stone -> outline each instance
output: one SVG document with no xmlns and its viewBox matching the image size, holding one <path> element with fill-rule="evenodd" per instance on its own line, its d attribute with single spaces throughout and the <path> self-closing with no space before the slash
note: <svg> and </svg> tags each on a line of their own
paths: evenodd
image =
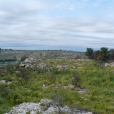
<svg viewBox="0 0 114 114">
<path fill-rule="evenodd" d="M 25 104 L 25 102 L 19 105 L 13 107 L 13 111 L 12 109 L 9 113 L 4 113 L 7 114 L 27 114 L 25 113 L 30 112 L 30 114 L 37 114 L 39 112 L 41 114 L 54 114 L 54 113 L 56 114 L 56 112 L 65 112 L 67 114 L 94 114 L 91 112 L 82 111 L 75 109 L 77 108 L 71 108 L 66 105 L 62 106 L 58 106 L 55 104 L 54 104 L 52 99 L 43 99 L 38 103 L 32 103 L 26 102 Z M 45 106 L 41 106 L 42 102 L 44 105 Z M 49 104 L 51 105 L 46 105 Z"/>
<path fill-rule="evenodd" d="M 6 80 L 0 80 L 0 83 L 5 84 L 6 84 Z"/>
<path fill-rule="evenodd" d="M 37 114 L 37 112 L 41 110 L 40 107 L 40 103 L 23 103 L 19 105 L 13 107 L 13 111 L 12 109 L 9 113 L 4 113 L 7 114 L 26 114 L 26 112 L 32 112 L 32 114 Z"/>
<path fill-rule="evenodd" d="M 77 92 L 82 94 L 88 91 L 87 90 L 87 89 L 81 89 Z"/>
<path fill-rule="evenodd" d="M 75 88 L 74 85 L 70 84 L 67 85 L 62 87 L 67 88 Z"/>
<path fill-rule="evenodd" d="M 53 103 L 53 100 L 51 99 L 43 99 L 39 102 L 46 104 Z"/>
<path fill-rule="evenodd" d="M 27 66 L 25 65 L 27 64 L 22 64 L 21 62 L 20 66 L 23 67 Z"/>
<path fill-rule="evenodd" d="M 110 62 L 112 63 L 105 63 L 105 66 L 109 66 L 113 67 L 114 66 L 114 62 Z"/>
<path fill-rule="evenodd" d="M 74 66 L 71 66 L 72 69 L 76 69 L 78 67 Z"/>
<path fill-rule="evenodd" d="M 13 83 L 10 81 L 7 82 L 8 86 L 9 85 Z"/>
<path fill-rule="evenodd" d="M 68 65 L 66 64 L 61 64 L 63 65 L 58 65 L 57 68 L 62 69 L 68 69 Z"/>
</svg>

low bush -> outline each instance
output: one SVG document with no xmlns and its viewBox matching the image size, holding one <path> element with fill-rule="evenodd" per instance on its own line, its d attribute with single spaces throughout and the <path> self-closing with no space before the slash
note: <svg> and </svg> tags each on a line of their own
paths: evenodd
<svg viewBox="0 0 114 114">
<path fill-rule="evenodd" d="M 74 72 L 72 80 L 72 84 L 76 87 L 80 87 L 81 85 L 81 78 L 79 74 L 75 73 Z"/>
</svg>

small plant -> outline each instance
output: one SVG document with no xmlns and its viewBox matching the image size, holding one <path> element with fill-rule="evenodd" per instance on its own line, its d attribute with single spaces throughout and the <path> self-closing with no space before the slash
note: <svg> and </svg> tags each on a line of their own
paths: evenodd
<svg viewBox="0 0 114 114">
<path fill-rule="evenodd" d="M 54 83 L 55 83 L 56 79 L 56 75 L 52 74 L 54 73 L 49 73 L 47 77 L 47 78 L 50 82 L 51 84 Z"/>
<path fill-rule="evenodd" d="M 46 104 L 45 103 L 41 103 L 40 106 L 45 106 Z"/>
<path fill-rule="evenodd" d="M 27 58 L 29 58 L 25 55 L 21 57 L 21 62 L 22 62 Z"/>
<path fill-rule="evenodd" d="M 3 98 L 6 98 L 11 92 L 9 88 L 10 87 L 5 86 L 7 85 L 0 84 L 0 93 Z"/>
<path fill-rule="evenodd" d="M 3 114 L 9 111 L 10 110 L 10 106 L 9 103 L 7 103 L 5 99 L 0 96 L 0 114 Z"/>
<path fill-rule="evenodd" d="M 55 75 L 59 74 L 59 70 L 57 68 L 53 68 L 52 71 L 53 74 Z"/>
<path fill-rule="evenodd" d="M 81 78 L 79 74 L 75 73 L 74 72 L 73 77 L 72 84 L 76 87 L 80 87 L 81 82 Z"/>
<path fill-rule="evenodd" d="M 30 114 L 30 112 L 26 112 L 26 114 Z"/>
<path fill-rule="evenodd" d="M 37 114 L 40 114 L 40 111 L 38 111 Z"/>
</svg>

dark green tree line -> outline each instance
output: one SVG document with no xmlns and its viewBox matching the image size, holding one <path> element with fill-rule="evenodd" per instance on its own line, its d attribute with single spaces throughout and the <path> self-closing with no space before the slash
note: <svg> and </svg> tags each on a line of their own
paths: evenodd
<svg viewBox="0 0 114 114">
<path fill-rule="evenodd" d="M 100 50 L 96 50 L 95 52 L 92 48 L 87 48 L 86 55 L 86 57 L 87 55 L 89 59 L 92 59 L 96 61 L 102 62 L 106 62 L 110 60 L 114 60 L 114 49 L 110 49 L 110 50 L 106 47 L 101 47 Z"/>
</svg>

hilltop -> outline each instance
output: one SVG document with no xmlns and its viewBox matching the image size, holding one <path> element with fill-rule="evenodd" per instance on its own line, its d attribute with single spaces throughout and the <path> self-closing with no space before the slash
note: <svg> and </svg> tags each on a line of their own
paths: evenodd
<svg viewBox="0 0 114 114">
<path fill-rule="evenodd" d="M 0 60 L 3 59 L 13 59 L 14 57 L 18 60 L 20 60 L 22 56 L 27 55 L 25 56 L 32 57 L 34 56 L 37 57 L 52 58 L 60 58 L 58 57 L 67 58 L 74 58 L 79 57 L 79 58 L 84 55 L 83 52 L 70 51 L 62 50 L 13 50 L 9 49 L 11 50 L 2 50 L 0 54 Z"/>
</svg>

